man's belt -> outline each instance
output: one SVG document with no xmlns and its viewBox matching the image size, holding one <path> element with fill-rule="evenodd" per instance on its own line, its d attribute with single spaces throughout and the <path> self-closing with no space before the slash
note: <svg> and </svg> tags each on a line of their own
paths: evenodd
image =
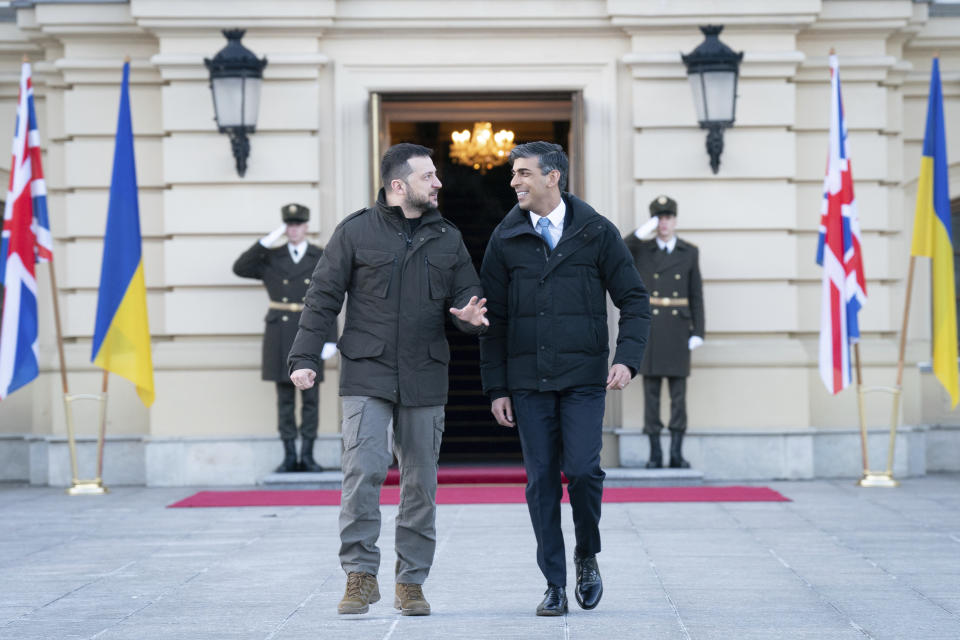
<svg viewBox="0 0 960 640">
<path fill-rule="evenodd" d="M 270 309 L 274 309 L 292 312 L 302 312 L 304 305 L 301 303 L 293 303 L 295 302 L 288 303 L 273 301 L 271 300 L 268 305 Z"/>
<path fill-rule="evenodd" d="M 651 297 L 649 300 L 651 305 L 655 306 L 670 307 L 674 306 L 677 307 L 689 306 L 688 298 L 678 298 L 656 297 Z"/>
</svg>

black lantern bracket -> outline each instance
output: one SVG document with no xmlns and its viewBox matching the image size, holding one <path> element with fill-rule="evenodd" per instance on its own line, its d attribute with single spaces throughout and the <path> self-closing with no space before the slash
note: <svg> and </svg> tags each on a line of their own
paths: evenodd
<svg viewBox="0 0 960 640">
<path fill-rule="evenodd" d="M 717 175 L 724 146 L 723 135 L 725 129 L 734 125 L 739 68 L 744 52 L 736 52 L 719 40 L 719 35 L 723 29 L 723 25 L 708 25 L 699 27 L 705 37 L 704 41 L 688 54 L 681 54 L 691 85 L 700 128 L 707 130 L 706 149 L 709 156 L 712 172 Z"/>
<path fill-rule="evenodd" d="M 244 177 L 251 147 L 248 135 L 256 131 L 256 110 L 259 104 L 260 86 L 263 70 L 267 63 L 266 57 L 260 59 L 240 42 L 246 29 L 226 29 L 221 31 L 229 43 L 211 59 L 205 57 L 204 62 L 210 74 L 210 86 L 213 97 L 215 117 L 219 132 L 229 135 L 238 175 Z M 256 105 L 250 109 L 250 104 Z"/>
</svg>

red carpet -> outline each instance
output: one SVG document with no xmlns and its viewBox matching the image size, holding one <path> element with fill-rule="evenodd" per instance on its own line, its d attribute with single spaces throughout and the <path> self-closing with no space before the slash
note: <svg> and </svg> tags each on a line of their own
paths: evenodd
<svg viewBox="0 0 960 640">
<path fill-rule="evenodd" d="M 764 487 L 730 486 L 712 487 L 672 487 L 608 488 L 603 491 L 603 501 L 607 503 L 652 502 L 784 502 L 790 500 L 774 490 Z M 288 506 L 334 506 L 340 504 L 340 490 L 249 490 L 245 491 L 202 491 L 168 506 L 172 508 L 207 507 L 235 507 L 256 506 L 265 507 Z M 437 504 L 516 504 L 525 502 L 524 486 L 439 486 L 437 497 Z M 395 505 L 399 503 L 399 487 L 384 487 L 381 492 L 381 505 Z M 564 503 L 569 501 L 564 487 Z"/>
</svg>

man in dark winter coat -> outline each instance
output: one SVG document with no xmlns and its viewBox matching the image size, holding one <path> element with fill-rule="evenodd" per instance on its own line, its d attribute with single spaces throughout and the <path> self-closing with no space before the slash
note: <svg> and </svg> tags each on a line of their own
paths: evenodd
<svg viewBox="0 0 960 640">
<path fill-rule="evenodd" d="M 351 214 L 337 227 L 312 277 L 298 334 L 289 356 L 291 379 L 300 389 L 310 388 L 320 370 L 318 355 L 346 297 L 346 317 L 339 345 L 341 356 L 340 392 L 343 410 L 343 478 L 340 518 L 340 562 L 347 575 L 346 591 L 337 608 L 340 614 L 365 613 L 380 596 L 377 578 L 380 556 L 376 543 L 380 530 L 379 492 L 392 458 L 388 450 L 387 426 L 393 424 L 394 448 L 400 467 L 401 500 L 396 522 L 396 583 L 394 605 L 405 615 L 429 615 L 430 607 L 421 591 L 436 550 L 436 513 L 437 463 L 444 425 L 444 405 L 447 401 L 449 346 L 443 331 L 448 311 L 459 330 L 478 334 L 488 324 L 477 275 L 458 230 L 436 210 L 440 182 L 428 148 L 405 143 L 388 148 L 380 164 L 383 187 L 374 206 Z"/>
<path fill-rule="evenodd" d="M 233 265 L 233 271 L 237 276 L 262 280 L 270 299 L 262 348 L 262 380 L 276 382 L 279 433 L 284 447 L 284 457 L 276 472 L 291 472 L 301 470 L 313 472 L 323 471 L 314 459 L 313 448 L 318 430 L 318 389 L 314 388 L 301 393 L 302 404 L 300 434 L 302 440 L 299 464 L 295 444 L 298 432 L 295 416 L 295 388 L 289 379 L 286 365 L 287 355 L 293 343 L 311 274 L 323 252 L 321 248 L 308 243 L 306 237 L 310 209 L 300 204 L 288 204 L 281 208 L 283 224 L 244 252 Z M 324 358 L 336 353 L 336 327 L 332 326 L 325 338 Z M 281 246 L 272 247 L 284 234 L 288 241 Z"/>
<path fill-rule="evenodd" d="M 643 280 L 651 288 L 652 321 L 649 345 L 639 372 L 643 375 L 645 407 L 644 431 L 649 436 L 651 452 L 646 468 L 659 468 L 664 465 L 660 437 L 663 426 L 660 415 L 660 398 L 663 378 L 668 380 L 671 405 L 669 428 L 671 435 L 669 467 L 688 468 L 690 464 L 682 457 L 682 442 L 687 426 L 686 403 L 685 399 L 687 378 L 690 374 L 691 351 L 702 345 L 705 327 L 703 295 L 697 247 L 675 236 L 677 203 L 667 196 L 659 196 L 650 203 L 650 215 L 657 217 L 657 234 L 654 239 L 644 240 L 635 233 L 625 239 Z"/>
<path fill-rule="evenodd" d="M 538 564 L 549 585 L 536 615 L 555 616 L 567 613 L 566 560 L 560 520 L 561 471 L 566 475 L 575 529 L 576 600 L 583 609 L 594 609 L 603 593 L 596 555 L 600 550 L 599 524 L 604 474 L 599 464 L 606 390 L 621 390 L 631 381 L 642 361 L 649 325 L 649 309 L 646 290 L 616 227 L 583 201 L 564 191 L 569 164 L 561 146 L 540 141 L 517 146 L 509 155 L 518 202 L 492 233 L 481 268 L 481 279 L 488 302 L 490 329 L 480 339 L 483 390 L 492 399 L 492 412 L 499 425 L 518 428 L 527 476 L 526 498 L 536 538 Z M 612 367 L 608 365 L 607 292 L 620 310 L 619 333 Z"/>
</svg>

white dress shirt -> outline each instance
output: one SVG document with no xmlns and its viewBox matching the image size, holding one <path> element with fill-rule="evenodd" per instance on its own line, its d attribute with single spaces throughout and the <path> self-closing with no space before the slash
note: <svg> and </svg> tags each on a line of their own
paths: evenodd
<svg viewBox="0 0 960 640">
<path fill-rule="evenodd" d="M 292 260 L 297 264 L 304 257 L 308 244 L 306 240 L 305 240 L 296 245 L 288 243 L 288 248 Z"/>
<path fill-rule="evenodd" d="M 672 254 L 676 244 L 677 238 L 678 237 L 674 236 L 668 241 L 664 242 L 659 236 L 655 238 L 659 249 L 663 249 L 666 248 L 668 254 Z"/>
<path fill-rule="evenodd" d="M 546 232 L 550 234 L 549 242 L 555 248 L 562 234 L 563 230 L 565 214 L 565 204 L 561 197 L 560 204 L 545 217 L 549 220 L 550 224 Z M 541 216 L 533 212 L 529 212 L 530 218 L 533 225 L 536 229 Z"/>
</svg>

